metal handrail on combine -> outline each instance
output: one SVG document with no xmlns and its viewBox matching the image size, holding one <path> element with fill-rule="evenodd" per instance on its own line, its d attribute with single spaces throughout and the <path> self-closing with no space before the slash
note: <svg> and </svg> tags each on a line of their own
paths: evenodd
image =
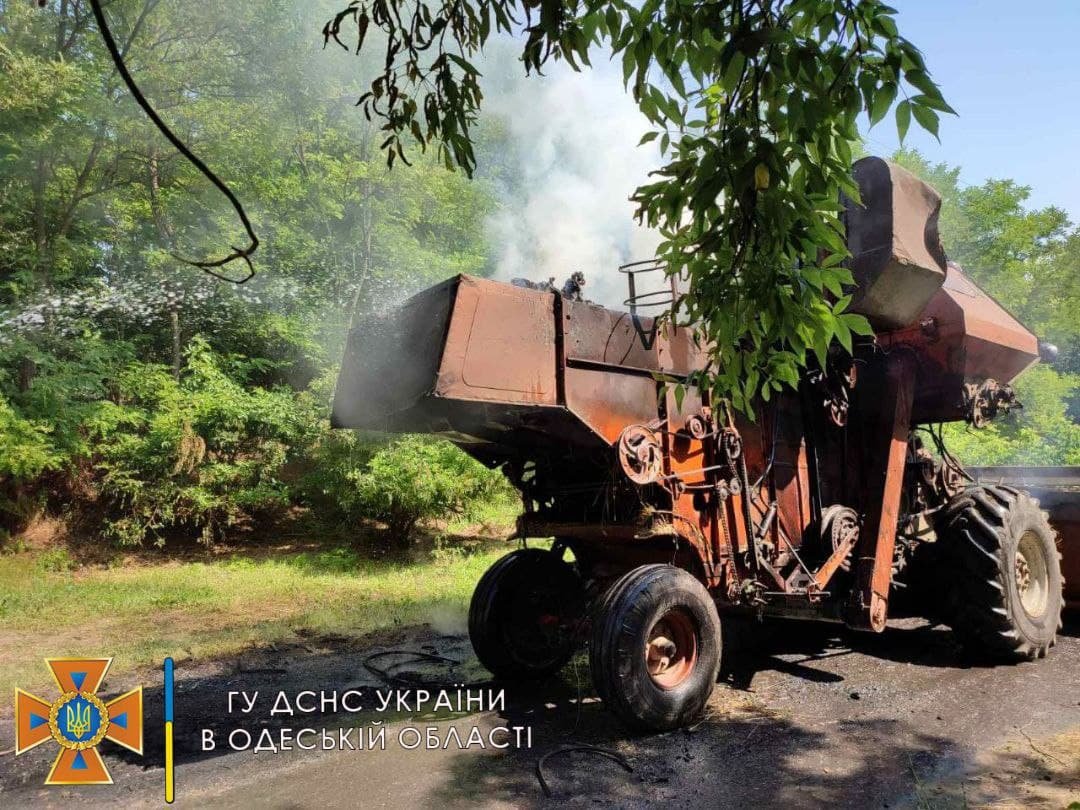
<svg viewBox="0 0 1080 810">
<path fill-rule="evenodd" d="M 628 291 L 628 297 L 621 303 L 629 309 L 631 314 L 636 314 L 639 307 L 673 307 L 678 299 L 675 276 L 668 278 L 670 290 L 655 290 L 643 293 L 637 293 L 637 276 L 644 273 L 661 272 L 666 274 L 666 265 L 654 258 L 625 264 L 618 267 L 618 272 L 627 275 Z M 652 300 L 658 298 L 662 300 Z"/>
</svg>

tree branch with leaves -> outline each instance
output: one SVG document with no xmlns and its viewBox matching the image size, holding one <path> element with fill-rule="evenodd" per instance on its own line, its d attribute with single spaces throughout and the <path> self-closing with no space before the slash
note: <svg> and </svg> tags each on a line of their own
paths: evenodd
<svg viewBox="0 0 1080 810">
<path fill-rule="evenodd" d="M 939 113 L 951 113 L 916 46 L 899 34 L 895 10 L 876 0 L 646 0 L 637 4 L 623 0 L 355 0 L 325 24 L 324 39 L 360 53 L 373 27 L 382 32 L 383 68 L 357 102 L 367 117 L 380 123 L 388 164 L 406 160 L 409 147 L 436 148 L 447 166 L 475 170 L 472 132 L 483 103 L 477 59 L 491 37 L 503 35 L 522 38 L 521 61 L 530 74 L 562 59 L 579 71 L 601 52 L 621 60 L 625 84 L 653 128 L 641 141 L 658 140 L 665 164 L 633 194 L 639 221 L 662 234 L 657 257 L 670 274 L 684 278 L 689 286 L 669 315 L 693 326 L 711 358 L 703 380 L 737 408 L 748 409 L 750 400 L 798 383 L 799 369 L 814 361 L 822 365 L 833 340 L 851 351 L 853 336 L 872 333 L 864 317 L 847 311 L 853 280 L 843 261 L 846 255 L 840 196 L 859 197 L 851 175 L 852 148 L 858 141 L 861 114 L 875 125 L 893 109 L 901 140 L 912 122 L 937 135 Z"/>
</svg>

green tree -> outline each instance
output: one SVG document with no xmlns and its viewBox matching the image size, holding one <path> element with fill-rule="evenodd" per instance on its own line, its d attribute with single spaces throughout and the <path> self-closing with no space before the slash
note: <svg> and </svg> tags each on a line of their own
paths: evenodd
<svg viewBox="0 0 1080 810">
<path fill-rule="evenodd" d="M 378 152 L 378 129 L 341 101 L 362 92 L 351 65 L 330 59 L 312 30 L 334 8 L 332 0 L 244 0 L 214 10 L 177 0 L 113 0 L 103 4 L 131 72 L 171 126 L 242 195 L 263 238 L 257 279 L 240 288 L 218 283 L 172 256 L 214 256 L 243 236 L 227 203 L 163 139 L 127 94 L 102 46 L 87 0 L 53 0 L 43 5 L 0 1 L 0 273 L 0 525 L 17 526 L 43 502 L 127 542 L 190 531 L 210 538 L 288 503 L 308 503 L 308 493 L 284 473 L 312 465 L 331 438 L 327 416 L 331 380 L 350 321 L 456 272 L 484 273 L 488 261 L 483 220 L 495 201 L 488 182 L 472 182 L 428 157 L 409 174 L 388 171 Z M 325 501 L 344 503 L 355 494 L 356 482 L 340 477 Z"/>
</svg>

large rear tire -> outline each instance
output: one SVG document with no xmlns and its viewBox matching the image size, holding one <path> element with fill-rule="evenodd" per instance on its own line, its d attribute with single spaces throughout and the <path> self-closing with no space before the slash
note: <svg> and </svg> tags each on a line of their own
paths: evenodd
<svg viewBox="0 0 1080 810">
<path fill-rule="evenodd" d="M 717 681 L 721 649 L 721 627 L 715 606 L 706 588 L 688 572 L 669 565 L 655 564 L 636 568 L 617 581 L 603 597 L 594 616 L 590 658 L 594 684 L 604 704 L 629 726 L 638 730 L 665 731 L 687 725 L 700 717 Z"/>
<path fill-rule="evenodd" d="M 1055 533 L 1037 502 L 1025 493 L 1005 486 L 973 485 L 956 496 L 946 508 L 943 541 L 947 559 L 953 564 L 943 572 L 949 583 L 947 611 L 952 628 L 963 645 L 972 651 L 1007 660 L 1028 660 L 1045 656 L 1054 643 L 1061 623 L 1063 581 Z"/>
<path fill-rule="evenodd" d="M 469 614 L 469 634 L 475 652 L 481 663 L 497 677 L 508 680 L 526 680 L 543 678 L 561 669 L 574 652 L 579 629 L 585 613 L 585 591 L 581 580 L 573 566 L 562 559 L 559 553 L 538 549 L 520 549 L 498 560 L 481 578 L 472 597 Z"/>
</svg>

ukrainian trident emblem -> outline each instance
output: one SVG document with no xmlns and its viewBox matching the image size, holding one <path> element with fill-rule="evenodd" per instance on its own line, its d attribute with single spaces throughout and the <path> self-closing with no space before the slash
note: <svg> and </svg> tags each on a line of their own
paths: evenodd
<svg viewBox="0 0 1080 810">
<path fill-rule="evenodd" d="M 46 780 L 46 785 L 111 784 L 112 779 L 96 746 L 105 738 L 141 755 L 143 746 L 143 714 L 141 686 L 107 703 L 96 696 L 112 659 L 60 659 L 45 659 L 61 694 L 52 703 L 16 688 L 16 756 L 52 739 L 61 747 Z"/>
</svg>

